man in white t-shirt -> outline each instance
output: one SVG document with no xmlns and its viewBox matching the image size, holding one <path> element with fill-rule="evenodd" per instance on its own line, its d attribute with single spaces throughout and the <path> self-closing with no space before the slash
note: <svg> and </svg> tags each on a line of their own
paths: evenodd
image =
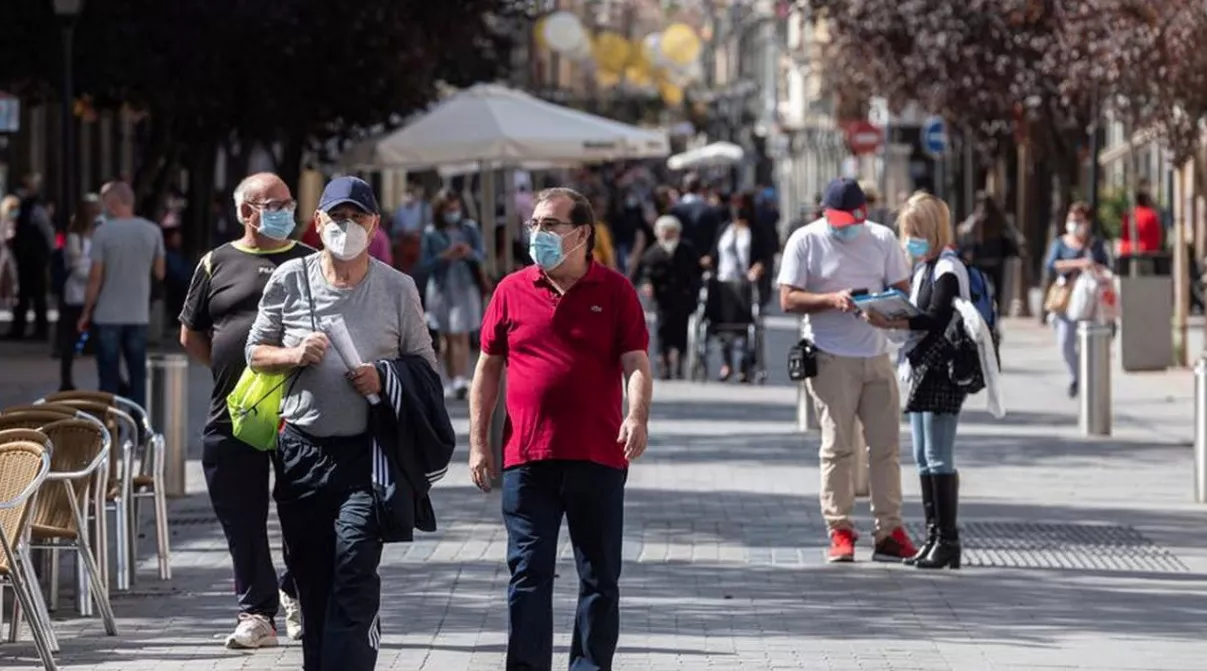
<svg viewBox="0 0 1207 671">
<path fill-rule="evenodd" d="M 795 231 L 786 242 L 779 278 L 781 307 L 786 311 L 805 315 L 818 358 L 818 373 L 807 382 L 822 427 L 820 503 L 830 536 L 828 562 L 853 562 L 856 533 L 850 519 L 855 497 L 853 481 L 854 449 L 859 443 L 857 418 L 862 425 L 869 452 L 869 485 L 875 522 L 874 560 L 899 561 L 917 552 L 902 526 L 899 451 L 900 402 L 894 364 L 890 361 L 886 336 L 863 319 L 851 296 L 864 292 L 878 293 L 892 287 L 908 292 L 910 272 L 904 253 L 889 227 L 867 221 L 867 200 L 856 180 L 838 179 L 828 185 L 823 201 L 824 217 Z"/>
</svg>

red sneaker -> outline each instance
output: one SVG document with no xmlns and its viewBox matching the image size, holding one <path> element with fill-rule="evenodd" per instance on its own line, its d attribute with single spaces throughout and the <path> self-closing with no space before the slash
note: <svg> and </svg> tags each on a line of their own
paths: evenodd
<svg viewBox="0 0 1207 671">
<path fill-rule="evenodd" d="M 877 543 L 874 548 L 873 561 L 892 562 L 900 562 L 904 559 L 912 557 L 917 553 L 917 549 L 903 528 L 898 527 L 888 536 Z"/>
<path fill-rule="evenodd" d="M 857 534 L 852 530 L 848 529 L 839 529 L 832 532 L 830 538 L 830 544 L 827 555 L 827 562 L 831 563 L 848 562 L 854 562 L 855 558 L 855 542 L 857 538 Z"/>
</svg>

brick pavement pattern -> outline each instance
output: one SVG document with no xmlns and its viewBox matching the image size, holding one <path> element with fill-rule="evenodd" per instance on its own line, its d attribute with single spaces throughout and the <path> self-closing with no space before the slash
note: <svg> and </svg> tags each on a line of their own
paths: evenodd
<svg viewBox="0 0 1207 671">
<path fill-rule="evenodd" d="M 1044 669 L 1147 670 L 1202 669 L 1207 658 L 1207 536 L 1202 533 L 1205 510 L 1191 503 L 1192 378 L 1187 372 L 1115 375 L 1115 435 L 1102 441 L 1077 437 L 1076 402 L 1063 396 L 1065 385 L 1051 334 L 1030 323 L 1011 322 L 1003 348 L 1009 416 L 994 422 L 975 398 L 968 404 L 957 449 L 965 496 L 961 515 L 969 553 L 962 571 L 930 573 L 871 563 L 866 539 L 855 565 L 827 566 L 821 559 L 826 540 L 817 502 L 817 436 L 795 433 L 795 392 L 778 369 L 794 332 L 791 319 L 772 318 L 769 348 L 773 376 L 766 388 L 661 383 L 656 390 L 651 449 L 631 471 L 627 499 L 622 635 L 617 670 L 1001 670 Z M 468 483 L 463 448 L 434 496 L 441 530 L 409 545 L 388 546 L 383 562 L 383 639 L 378 669 L 450 671 L 501 669 L 506 636 L 504 544 L 497 494 L 480 495 Z M 299 669 L 298 644 L 250 653 L 223 650 L 222 640 L 234 623 L 232 581 L 224 542 L 206 498 L 193 444 L 188 497 L 172 502 L 174 581 L 158 582 L 149 541 L 143 543 L 139 581 L 132 592 L 113 598 L 121 633 L 105 638 L 98 621 L 75 618 L 69 596 L 55 616 L 64 670 Z M 46 392 L 54 380 L 54 363 L 39 356 L 18 357 L 0 353 L 0 399 L 5 405 Z M 564 668 L 576 586 L 571 555 L 564 530 L 555 608 L 559 630 L 554 668 Z M 21 642 L 0 644 L 0 669 L 34 668 L 34 650 L 26 633 Z M 907 431 L 903 434 L 902 465 L 909 520 L 921 519 Z M 208 387 L 205 370 L 191 371 L 191 421 L 198 433 Z M 80 363 L 80 383 L 94 381 L 91 362 Z M 859 525 L 870 533 L 870 517 L 861 501 Z M 460 404 L 455 424 L 463 437 L 468 426 Z"/>
</svg>

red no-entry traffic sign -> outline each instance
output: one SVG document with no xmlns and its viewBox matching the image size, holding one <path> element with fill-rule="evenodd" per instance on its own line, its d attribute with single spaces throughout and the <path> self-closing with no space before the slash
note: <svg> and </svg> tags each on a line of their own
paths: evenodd
<svg viewBox="0 0 1207 671">
<path fill-rule="evenodd" d="M 852 154 L 861 155 L 875 153 L 882 144 L 884 136 L 881 129 L 867 121 L 858 121 L 847 124 L 845 128 L 847 144 Z"/>
</svg>

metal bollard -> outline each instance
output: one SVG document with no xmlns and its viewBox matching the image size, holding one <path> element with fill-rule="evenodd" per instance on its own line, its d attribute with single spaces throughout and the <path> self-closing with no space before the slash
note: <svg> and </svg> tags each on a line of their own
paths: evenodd
<svg viewBox="0 0 1207 671">
<path fill-rule="evenodd" d="M 164 436 L 164 476 L 165 494 L 170 497 L 180 497 L 186 494 L 185 469 L 188 446 L 188 358 L 181 354 L 153 354 L 148 356 L 147 369 L 147 409 L 152 427 Z"/>
<path fill-rule="evenodd" d="M 1195 489 L 1195 499 L 1197 503 L 1207 503 L 1207 354 L 1196 363 L 1195 370 L 1195 425 L 1194 448 Z"/>
<path fill-rule="evenodd" d="M 1111 346 L 1112 330 L 1109 326 L 1088 322 L 1078 324 L 1079 352 L 1080 429 L 1083 436 L 1111 436 L 1112 414 L 1111 385 Z"/>
</svg>

